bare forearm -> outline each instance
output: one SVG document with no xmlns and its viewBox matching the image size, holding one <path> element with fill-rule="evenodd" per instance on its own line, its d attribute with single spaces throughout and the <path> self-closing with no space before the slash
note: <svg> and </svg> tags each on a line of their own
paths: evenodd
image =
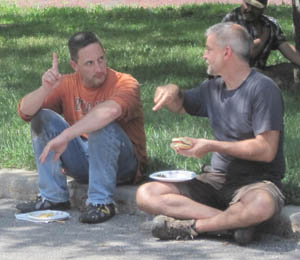
<svg viewBox="0 0 300 260">
<path fill-rule="evenodd" d="M 164 107 L 175 113 L 182 113 L 184 112 L 183 103 L 183 95 L 178 86 L 174 84 L 169 84 L 165 86 L 161 86 L 157 87 L 154 97 L 154 102 L 155 104 L 153 108 L 153 111 L 157 111 Z"/>
<path fill-rule="evenodd" d="M 183 94 L 180 90 L 178 93 L 178 94 L 174 100 L 174 102 L 168 105 L 167 106 L 168 109 L 173 112 L 178 113 L 184 113 L 185 111 L 183 107 Z"/>
<path fill-rule="evenodd" d="M 53 53 L 52 68 L 49 69 L 43 74 L 42 79 L 42 86 L 34 91 L 28 94 L 23 98 L 21 103 L 20 105 L 20 109 L 22 113 L 29 116 L 33 116 L 41 107 L 45 99 L 54 89 L 58 87 L 62 79 L 62 75 L 59 73 L 58 68 L 58 58 L 56 53 Z"/>
<path fill-rule="evenodd" d="M 295 48 L 295 52 L 291 55 L 288 57 L 287 57 L 290 61 L 298 66 L 300 66 L 300 55 L 299 50 L 298 52 Z"/>
<path fill-rule="evenodd" d="M 279 49 L 284 56 L 293 63 L 299 66 L 300 66 L 300 52 L 296 50 L 295 46 L 294 46 L 288 42 L 284 42 L 286 43 L 282 43 L 279 47 Z"/>
<path fill-rule="evenodd" d="M 22 100 L 20 107 L 21 112 L 29 116 L 33 116 L 41 107 L 43 103 L 45 98 L 48 96 L 49 92 L 47 92 L 42 86 L 34 91 L 26 95 Z"/>
<path fill-rule="evenodd" d="M 72 127 L 68 128 L 62 133 L 69 141 L 72 139 L 85 133 L 90 133 L 94 131 L 98 130 L 104 127 L 110 123 L 116 120 L 121 114 L 121 107 L 114 101 L 106 101 L 96 106 L 86 115 L 79 121 L 75 123 Z"/>
<path fill-rule="evenodd" d="M 275 154 L 271 147 L 267 146 L 262 143 L 258 142 L 254 139 L 250 139 L 248 140 L 233 142 L 226 142 L 220 141 L 210 140 L 209 145 L 210 145 L 210 149 L 212 152 L 216 152 L 226 154 L 237 158 L 254 161 L 271 162 L 274 158 Z"/>
</svg>

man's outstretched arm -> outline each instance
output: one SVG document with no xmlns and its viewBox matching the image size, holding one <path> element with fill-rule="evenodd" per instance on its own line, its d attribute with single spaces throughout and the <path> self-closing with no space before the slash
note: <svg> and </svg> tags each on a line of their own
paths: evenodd
<svg viewBox="0 0 300 260">
<path fill-rule="evenodd" d="M 295 46 L 288 42 L 283 42 L 279 47 L 280 52 L 290 61 L 295 64 L 299 66 L 300 68 L 300 52 L 296 50 Z"/>
<path fill-rule="evenodd" d="M 258 135 L 254 138 L 245 140 L 232 142 L 203 139 L 199 139 L 189 138 L 193 144 L 192 148 L 188 150 L 183 150 L 177 149 L 177 153 L 181 154 L 181 155 L 190 157 L 201 158 L 210 152 L 216 152 L 226 154 L 238 158 L 246 160 L 267 162 L 271 162 L 275 158 L 278 148 L 280 131 L 270 130 Z"/>
<path fill-rule="evenodd" d="M 178 85 L 172 84 L 167 84 L 169 85 L 161 86 L 157 87 L 154 97 L 154 104 L 153 111 L 157 111 L 164 107 L 169 109 L 171 111 L 177 113 L 183 113 L 185 112 L 183 106 L 183 95 Z"/>
</svg>

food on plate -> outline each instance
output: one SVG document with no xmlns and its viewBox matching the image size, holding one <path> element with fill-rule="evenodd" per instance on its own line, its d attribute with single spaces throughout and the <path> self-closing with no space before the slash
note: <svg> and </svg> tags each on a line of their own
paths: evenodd
<svg viewBox="0 0 300 260">
<path fill-rule="evenodd" d="M 164 174 L 162 173 L 157 174 L 155 176 L 157 177 L 164 178 L 168 177 Z"/>
<path fill-rule="evenodd" d="M 193 145 L 191 141 L 186 138 L 182 137 L 178 137 L 180 138 L 173 138 L 172 140 L 171 147 L 174 149 L 178 149 L 187 150 L 191 148 L 192 148 Z"/>
<path fill-rule="evenodd" d="M 54 215 L 54 213 L 50 213 L 52 212 L 48 213 L 44 213 L 40 215 L 39 214 L 39 218 L 47 218 L 55 216 Z"/>
</svg>

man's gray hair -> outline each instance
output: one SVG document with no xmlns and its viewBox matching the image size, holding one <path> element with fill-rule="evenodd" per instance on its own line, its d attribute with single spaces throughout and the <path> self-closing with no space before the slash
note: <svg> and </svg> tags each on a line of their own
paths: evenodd
<svg viewBox="0 0 300 260">
<path fill-rule="evenodd" d="M 219 23 L 214 25 L 207 29 L 205 36 L 207 37 L 212 34 L 215 34 L 217 44 L 222 47 L 230 46 L 233 52 L 241 58 L 248 62 L 250 58 L 252 46 L 253 44 L 253 40 L 251 36 L 243 26 L 230 22 L 226 22 L 224 23 Z"/>
</svg>

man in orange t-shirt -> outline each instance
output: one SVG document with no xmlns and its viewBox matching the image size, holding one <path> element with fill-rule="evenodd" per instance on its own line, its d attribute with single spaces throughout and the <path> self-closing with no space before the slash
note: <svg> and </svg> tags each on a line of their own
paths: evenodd
<svg viewBox="0 0 300 260">
<path fill-rule="evenodd" d="M 87 205 L 86 209 L 81 215 L 79 220 L 84 223 L 102 223 L 115 215 L 115 207 L 113 197 L 117 183 L 124 183 L 137 181 L 141 176 L 141 169 L 147 160 L 143 110 L 140 98 L 140 91 L 138 82 L 130 75 L 114 71 L 107 66 L 105 51 L 99 39 L 93 32 L 80 32 L 73 35 L 68 43 L 71 59 L 70 63 L 75 73 L 67 75 L 60 75 L 58 67 L 58 58 L 55 52 L 53 56 L 52 67 L 43 74 L 41 87 L 28 94 L 20 101 L 18 111 L 23 120 L 31 122 L 32 141 L 39 175 L 39 185 L 40 195 L 37 200 L 18 204 L 16 208 L 23 212 L 51 209 L 70 209 L 70 204 L 66 178 L 66 174 L 83 183 L 89 183 Z"/>
</svg>

